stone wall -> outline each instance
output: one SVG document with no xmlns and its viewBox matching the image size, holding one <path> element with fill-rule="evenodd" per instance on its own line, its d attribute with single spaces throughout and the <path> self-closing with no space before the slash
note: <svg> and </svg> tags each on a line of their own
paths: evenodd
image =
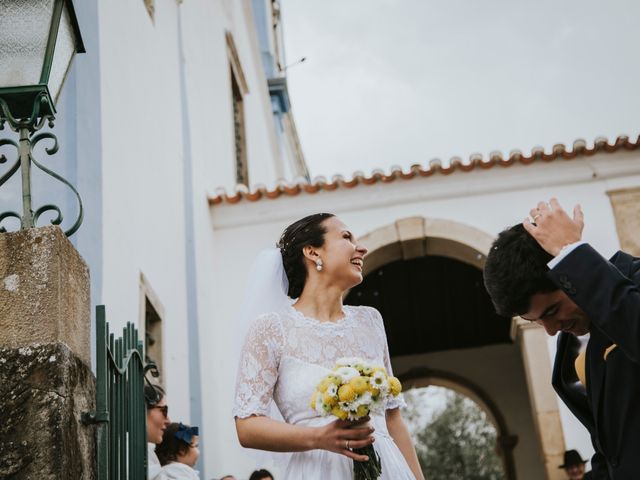
<svg viewBox="0 0 640 480">
<path fill-rule="evenodd" d="M 0 479 L 25 480 L 93 480 L 95 476 L 95 427 L 81 423 L 81 413 L 94 409 L 95 393 L 95 380 L 90 367 L 90 331 L 89 272 L 86 264 L 66 237 L 58 227 L 42 227 L 17 232 L 0 234 Z"/>
<path fill-rule="evenodd" d="M 43 344 L 59 342 L 67 344 L 88 366 L 91 362 L 90 333 L 89 272 L 85 262 L 58 226 L 50 226 L 0 234 L 0 347 L 18 347 L 36 343 Z"/>
<path fill-rule="evenodd" d="M 83 362 L 63 343 L 56 343 L 15 348 L 0 348 L 0 471 L 0 479 L 45 480 L 75 479 L 89 480 L 95 478 L 93 467 L 95 455 L 94 427 L 85 426 L 79 422 L 82 412 L 94 409 L 95 389 L 94 378 L 88 366 Z"/>
</svg>

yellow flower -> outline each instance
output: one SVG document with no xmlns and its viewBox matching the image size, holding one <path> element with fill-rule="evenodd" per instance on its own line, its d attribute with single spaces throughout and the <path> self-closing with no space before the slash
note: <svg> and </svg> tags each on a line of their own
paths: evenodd
<svg viewBox="0 0 640 480">
<path fill-rule="evenodd" d="M 356 393 L 352 386 L 348 384 L 345 384 L 340 387 L 338 391 L 338 396 L 340 401 L 344 402 L 348 402 L 354 400 L 356 396 Z"/>
<path fill-rule="evenodd" d="M 359 377 L 355 377 L 350 380 L 349 384 L 353 389 L 357 395 L 360 395 L 368 390 L 369 377 Z"/>
<path fill-rule="evenodd" d="M 312 395 L 310 403 L 310 407 L 315 410 L 317 401 L 317 396 L 318 398 L 319 392 L 317 391 L 315 391 Z"/>
<path fill-rule="evenodd" d="M 327 393 L 325 393 L 322 398 L 324 403 L 330 406 L 334 406 L 337 402 L 337 398 Z"/>
<path fill-rule="evenodd" d="M 356 414 L 357 418 L 361 418 L 367 416 L 369 413 L 369 408 L 365 405 L 361 405 L 357 407 Z"/>
<path fill-rule="evenodd" d="M 402 390 L 402 386 L 401 383 L 398 378 L 394 377 L 389 377 L 388 380 L 390 389 L 390 393 L 394 396 L 396 396 L 400 394 Z"/>
<path fill-rule="evenodd" d="M 357 363 L 358 364 L 354 364 L 353 367 L 354 368 L 360 372 L 362 375 L 362 373 L 364 369 L 365 368 L 363 364 Z"/>
<path fill-rule="evenodd" d="M 348 415 L 349 414 L 345 411 L 341 410 L 338 406 L 334 406 L 331 412 L 333 415 L 342 420 L 343 420 L 347 419 Z"/>
<path fill-rule="evenodd" d="M 329 375 L 322 379 L 322 380 L 318 386 L 318 390 L 322 393 L 326 392 L 330 385 L 335 384 L 336 386 L 341 384 L 340 380 L 337 376 L 333 375 Z"/>
</svg>

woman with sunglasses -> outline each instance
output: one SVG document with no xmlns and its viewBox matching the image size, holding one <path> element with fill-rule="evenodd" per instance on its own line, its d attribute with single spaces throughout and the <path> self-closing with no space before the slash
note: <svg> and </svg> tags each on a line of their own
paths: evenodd
<svg viewBox="0 0 640 480">
<path fill-rule="evenodd" d="M 165 392 L 160 386 L 149 384 L 144 386 L 144 393 L 146 408 L 146 418 L 148 449 L 148 480 L 154 480 L 161 470 L 161 466 L 155 451 L 156 446 L 162 442 L 163 438 L 163 434 L 170 422 L 166 400 Z"/>
</svg>

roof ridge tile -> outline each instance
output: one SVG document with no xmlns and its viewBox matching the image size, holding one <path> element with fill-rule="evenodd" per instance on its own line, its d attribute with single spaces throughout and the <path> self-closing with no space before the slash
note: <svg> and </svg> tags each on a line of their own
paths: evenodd
<svg viewBox="0 0 640 480">
<path fill-rule="evenodd" d="M 310 181 L 303 177 L 297 177 L 290 181 L 279 179 L 271 190 L 261 182 L 250 188 L 242 184 L 236 185 L 232 194 L 227 193 L 226 189 L 219 187 L 214 190 L 214 195 L 209 197 L 209 204 L 213 206 L 224 203 L 235 204 L 244 199 L 251 202 L 255 202 L 263 198 L 275 199 L 281 196 L 295 196 L 303 192 L 313 194 L 322 190 L 333 191 L 342 188 L 354 188 L 359 185 L 372 185 L 378 183 L 389 183 L 399 180 L 410 180 L 417 177 L 429 177 L 436 173 L 448 175 L 458 171 L 469 172 L 477 168 L 488 170 L 497 165 L 505 168 L 517 163 L 529 165 L 537 161 L 551 162 L 557 159 L 571 160 L 581 156 L 589 157 L 601 152 L 612 153 L 622 149 L 630 151 L 640 148 L 640 134 L 632 141 L 628 135 L 619 135 L 611 144 L 605 136 L 596 137 L 591 148 L 586 140 L 579 138 L 573 142 L 570 149 L 563 143 L 555 143 L 548 154 L 542 146 L 534 146 L 528 155 L 517 149 L 511 150 L 505 158 L 500 151 L 491 151 L 486 159 L 481 153 L 472 153 L 466 162 L 459 156 L 451 157 L 446 165 L 438 158 L 431 159 L 426 166 L 419 164 L 412 164 L 406 171 L 399 165 L 391 166 L 388 174 L 382 169 L 375 167 L 368 176 L 360 170 L 355 171 L 349 178 L 339 174 L 333 175 L 329 181 L 326 176 L 316 176 Z"/>
</svg>

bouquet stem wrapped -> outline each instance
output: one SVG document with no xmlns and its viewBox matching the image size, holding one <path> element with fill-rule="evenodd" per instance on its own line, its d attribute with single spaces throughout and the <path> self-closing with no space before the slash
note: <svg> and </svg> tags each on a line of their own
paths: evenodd
<svg viewBox="0 0 640 480">
<path fill-rule="evenodd" d="M 365 447 L 357 449 L 353 449 L 354 452 L 359 454 L 368 456 L 369 460 L 365 462 L 354 461 L 353 466 L 354 480 L 375 480 L 379 478 L 382 473 L 382 467 L 379 455 L 377 453 L 372 444 Z"/>
</svg>

